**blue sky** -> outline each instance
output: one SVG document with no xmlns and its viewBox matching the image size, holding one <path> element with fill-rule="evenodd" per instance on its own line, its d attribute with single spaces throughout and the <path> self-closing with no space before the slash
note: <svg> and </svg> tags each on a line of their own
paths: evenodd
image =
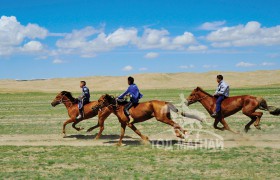
<svg viewBox="0 0 280 180">
<path fill-rule="evenodd" d="M 100 76 L 105 75 L 113 76 L 146 73 L 166 72 L 170 73 L 179 72 L 235 71 L 246 71 L 280 69 L 280 1 L 276 0 L 256 1 L 202 0 L 161 1 L 135 0 L 124 1 L 80 0 L 55 0 L 43 1 L 31 0 L 21 1 L 0 0 L 0 79 L 22 79 L 68 77 L 92 76 L 96 75 Z"/>
</svg>

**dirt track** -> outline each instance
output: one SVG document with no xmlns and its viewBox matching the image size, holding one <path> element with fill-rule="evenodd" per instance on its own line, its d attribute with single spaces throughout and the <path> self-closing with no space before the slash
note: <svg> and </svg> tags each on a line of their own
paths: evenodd
<svg viewBox="0 0 280 180">
<path fill-rule="evenodd" d="M 0 146 L 8 145 L 19 146 L 115 146 L 118 140 L 119 135 L 104 135 L 98 140 L 94 140 L 95 135 L 69 135 L 65 138 L 61 137 L 63 136 L 58 134 L 56 135 L 0 135 Z M 280 142 L 279 135 L 255 135 L 243 134 L 237 135 L 229 133 L 223 137 L 224 147 L 225 148 L 244 146 L 267 147 L 276 148 L 280 149 Z M 196 139 L 195 135 L 188 136 L 189 142 L 185 141 L 184 145 L 189 146 L 200 146 L 206 139 L 215 141 L 215 138 L 204 135 L 201 135 L 199 139 Z M 156 142 L 160 142 L 165 136 L 167 140 L 172 141 L 173 145 L 181 141 L 175 138 L 169 138 L 173 136 L 161 134 L 160 137 L 158 135 L 150 136 L 151 143 Z M 136 136 L 135 137 L 125 136 L 123 143 L 129 145 L 141 145 L 141 139 Z"/>
</svg>

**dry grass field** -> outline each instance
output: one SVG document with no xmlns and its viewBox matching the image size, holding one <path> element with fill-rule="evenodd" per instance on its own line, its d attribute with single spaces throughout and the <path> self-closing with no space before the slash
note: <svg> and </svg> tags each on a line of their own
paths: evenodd
<svg viewBox="0 0 280 180">
<path fill-rule="evenodd" d="M 238 72 L 218 72 L 196 73 L 172 73 L 168 74 L 164 73 L 158 74 L 138 74 L 134 75 L 137 85 L 142 89 L 187 89 L 194 88 L 199 85 L 204 88 L 215 88 L 216 86 L 215 79 L 217 74 L 223 74 L 226 80 L 232 88 L 253 87 L 278 86 L 280 85 L 280 70 L 273 70 L 271 71 Z M 96 91 L 105 91 L 124 90 L 127 86 L 126 77 L 122 76 L 117 77 L 103 76 L 92 76 L 94 77 L 72 78 L 65 78 L 41 80 L 26 81 L 6 80 L 0 80 L 0 92 L 58 92 L 62 90 L 67 90 L 73 92 L 80 92 L 79 85 L 79 81 L 83 80 L 87 81 L 89 89 Z"/>
<path fill-rule="evenodd" d="M 98 130 L 86 134 L 86 129 L 97 123 L 97 117 L 82 122 L 77 126 L 83 126 L 85 130 L 77 132 L 69 124 L 66 129 L 67 137 L 63 138 L 61 133 L 62 129 L 62 124 L 67 118 L 67 113 L 63 105 L 54 108 L 49 104 L 60 90 L 70 90 L 74 92 L 74 96 L 78 96 L 80 91 L 77 84 L 80 78 L 73 79 L 56 79 L 40 81 L 25 81 L 21 82 L 0 80 L 0 97 L 1 101 L 0 112 L 0 179 L 280 179 L 280 116 L 273 116 L 265 111 L 261 123 L 262 130 L 257 130 L 252 126 L 250 131 L 246 134 L 243 130 L 249 119 L 240 112 L 226 119 L 230 127 L 241 133 L 236 135 L 226 131 L 214 130 L 212 126 L 213 121 L 200 104 L 196 103 L 190 107 L 206 114 L 207 121 L 201 124 L 201 129 L 195 124 L 192 130 L 191 122 L 183 125 L 190 133 L 189 137 L 182 142 L 175 137 L 171 130 L 172 128 L 153 119 L 149 121 L 135 125 L 141 132 L 149 137 L 151 141 L 151 145 L 143 145 L 139 137 L 127 128 L 124 140 L 124 146 L 120 147 L 115 146 L 120 134 L 120 126 L 115 116 L 111 114 L 105 123 L 105 129 L 100 140 L 93 140 Z M 198 85 L 205 88 L 210 93 L 214 91 L 216 73 L 212 72 L 202 80 L 203 74 L 170 74 L 135 76 L 140 85 L 144 87 L 142 91 L 144 95 L 143 101 L 158 99 L 168 101 L 177 105 L 181 102 L 179 96 L 182 92 L 186 96 L 191 92 L 192 88 Z M 231 95 L 249 94 L 264 97 L 270 105 L 280 107 L 280 98 L 279 71 L 240 73 L 224 73 L 227 80 L 231 85 Z M 93 77 L 91 78 L 82 78 L 89 82 L 90 88 L 95 90 L 93 94 L 93 101 L 104 93 L 119 94 L 126 86 L 125 77 Z M 205 145 L 205 142 L 214 142 L 218 137 L 222 137 L 223 149 Z M 171 143 L 154 146 L 155 142 L 159 142 L 163 140 Z M 103 81 L 107 84 L 112 83 L 112 86 L 99 84 Z M 258 79 L 259 84 L 252 83 Z M 154 86 L 149 82 L 155 82 Z M 184 146 L 179 146 L 181 142 Z"/>
</svg>

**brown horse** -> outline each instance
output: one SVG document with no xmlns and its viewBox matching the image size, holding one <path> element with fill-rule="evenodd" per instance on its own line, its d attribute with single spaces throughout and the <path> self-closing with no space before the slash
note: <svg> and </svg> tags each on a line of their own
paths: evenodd
<svg viewBox="0 0 280 180">
<path fill-rule="evenodd" d="M 154 117 L 159 121 L 168 125 L 173 126 L 177 137 L 184 138 L 187 131 L 183 129 L 180 125 L 173 121 L 171 118 L 170 110 L 178 113 L 178 109 L 170 103 L 163 101 L 154 100 L 146 102 L 140 103 L 129 110 L 132 118 L 135 119 L 133 123 L 128 123 L 129 121 L 128 117 L 124 113 L 124 104 L 119 104 L 117 100 L 112 96 L 107 94 L 100 97 L 98 101 L 98 104 L 93 106 L 92 109 L 94 110 L 105 107 L 108 107 L 112 113 L 113 113 L 117 116 L 119 121 L 121 124 L 121 133 L 119 141 L 117 145 L 122 145 L 122 140 L 124 136 L 126 127 L 127 126 L 129 127 L 145 141 L 149 141 L 148 137 L 142 134 L 134 125 L 134 123 L 139 123 L 150 119 Z"/>
<path fill-rule="evenodd" d="M 84 117 L 80 120 L 76 120 L 76 116 L 77 117 L 79 113 L 78 106 L 77 102 L 78 103 L 77 99 L 73 98 L 72 94 L 67 91 L 63 91 L 59 93 L 58 94 L 52 102 L 51 105 L 54 107 L 59 104 L 63 103 L 68 111 L 68 114 L 70 118 L 63 123 L 63 130 L 62 132 L 65 138 L 66 136 L 65 128 L 67 124 L 72 123 L 72 127 L 78 131 L 82 130 L 83 128 L 78 127 L 77 129 L 76 125 L 83 120 L 91 118 L 97 115 L 98 113 L 98 124 L 88 129 L 87 132 L 89 132 L 98 127 L 100 127 L 99 133 L 98 134 L 95 139 L 97 139 L 101 136 L 102 132 L 104 129 L 104 122 L 105 120 L 111 113 L 108 108 L 105 108 L 101 111 L 94 111 L 90 108 L 98 103 L 96 102 L 98 101 L 93 101 L 89 103 L 84 106 Z"/>
<path fill-rule="evenodd" d="M 262 112 L 256 112 L 257 108 L 258 109 L 269 111 L 270 114 L 275 115 L 280 115 L 280 108 L 276 108 L 272 106 L 267 106 L 267 105 L 266 101 L 262 98 L 260 97 L 256 97 L 248 95 L 243 95 L 241 96 L 235 96 L 226 98 L 222 103 L 222 109 L 221 113 L 222 115 L 221 122 L 224 126 L 223 128 L 219 128 L 217 125 L 219 122 L 219 118 L 216 118 L 214 124 L 214 128 L 221 130 L 225 129 L 233 132 L 229 127 L 224 118 L 232 115 L 241 110 L 244 115 L 248 116 L 251 120 L 245 127 L 245 132 L 249 132 L 247 131 L 251 128 L 250 127 L 254 122 L 254 126 L 258 129 L 260 129 L 260 120 L 263 114 Z M 216 98 L 203 90 L 202 88 L 198 87 L 194 89 L 186 100 L 187 100 L 186 105 L 190 105 L 196 102 L 200 102 L 208 112 L 210 115 L 214 112 L 216 104 Z"/>
</svg>

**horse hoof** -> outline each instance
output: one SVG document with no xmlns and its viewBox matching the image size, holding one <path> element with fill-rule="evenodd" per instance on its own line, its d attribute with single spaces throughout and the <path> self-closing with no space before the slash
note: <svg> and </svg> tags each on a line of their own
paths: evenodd
<svg viewBox="0 0 280 180">
<path fill-rule="evenodd" d="M 150 145 L 150 143 L 149 139 L 144 139 L 146 140 L 142 140 L 141 143 L 141 144 L 146 145 Z"/>
<path fill-rule="evenodd" d="M 246 128 L 244 129 L 245 133 L 249 133 L 248 132 L 250 128 Z"/>
<path fill-rule="evenodd" d="M 261 127 L 260 126 L 256 126 L 255 125 L 256 129 L 261 130 Z"/>
<path fill-rule="evenodd" d="M 124 145 L 121 143 L 116 143 L 116 146 L 120 146 L 119 147 Z"/>
</svg>

